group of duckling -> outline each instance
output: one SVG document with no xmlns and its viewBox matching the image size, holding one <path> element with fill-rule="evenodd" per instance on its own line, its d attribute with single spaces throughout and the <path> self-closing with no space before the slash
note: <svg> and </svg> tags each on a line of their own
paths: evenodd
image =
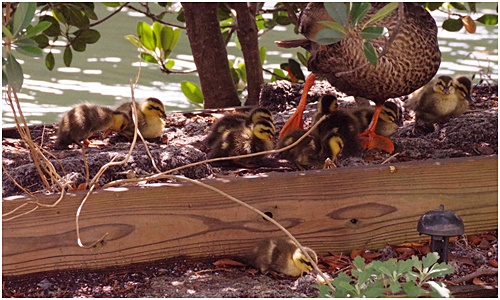
<svg viewBox="0 0 500 300">
<path fill-rule="evenodd" d="M 108 135 L 111 131 L 115 131 L 128 138 L 134 137 L 135 127 L 132 116 L 132 102 L 125 102 L 114 110 L 108 107 L 91 104 L 81 104 L 76 106 L 64 115 L 59 125 L 54 149 L 67 149 L 73 142 L 82 147 L 90 145 L 88 138 L 97 132 L 104 132 L 104 136 Z M 164 104 L 158 98 L 146 98 L 138 107 L 136 117 L 138 128 L 144 138 L 149 139 L 159 138 L 161 136 L 165 123 L 162 118 L 166 118 Z"/>
</svg>

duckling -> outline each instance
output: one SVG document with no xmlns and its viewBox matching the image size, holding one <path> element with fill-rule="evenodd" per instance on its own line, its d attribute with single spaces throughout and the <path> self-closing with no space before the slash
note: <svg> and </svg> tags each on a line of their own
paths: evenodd
<svg viewBox="0 0 500 300">
<path fill-rule="evenodd" d="M 415 112 L 416 123 L 414 129 L 416 133 L 421 133 L 425 123 L 439 122 L 444 123 L 448 121 L 450 117 L 456 117 L 464 113 L 468 108 L 468 103 L 467 99 L 470 99 L 470 89 L 471 85 L 467 77 L 459 77 L 454 80 L 451 76 L 443 75 L 434 79 L 423 87 L 413 93 L 410 99 L 406 102 L 405 107 Z"/>
<path fill-rule="evenodd" d="M 375 133 L 382 136 L 389 137 L 396 132 L 399 127 L 403 125 L 403 115 L 402 110 L 400 106 L 393 102 L 388 101 L 383 104 L 383 107 L 381 112 L 375 129 Z M 373 117 L 375 111 L 374 107 L 369 106 L 367 107 L 359 107 L 351 111 L 354 116 L 356 117 L 360 124 L 362 129 L 364 128 L 368 128 L 369 124 Z"/>
<path fill-rule="evenodd" d="M 334 111 L 338 110 L 338 106 L 337 97 L 333 95 L 323 95 L 319 98 L 317 106 L 317 112 L 313 117 L 312 124 L 314 124 L 324 115 L 330 114 Z"/>
<path fill-rule="evenodd" d="M 101 106 L 89 104 L 82 104 L 75 107 L 65 114 L 60 122 L 54 149 L 66 149 L 70 144 L 75 143 L 82 147 L 90 145 L 88 139 L 94 132 L 110 130 L 119 131 L 126 127 L 128 123 L 128 118 L 123 112 L 116 112 L 109 108 Z"/>
<path fill-rule="evenodd" d="M 258 107 L 250 111 L 248 115 L 241 113 L 230 114 L 226 114 L 220 119 L 211 126 L 210 132 L 205 141 L 208 146 L 213 147 L 217 142 L 225 131 L 235 128 L 249 127 L 251 124 L 255 124 L 258 120 L 262 119 L 267 120 L 272 123 L 274 119 L 270 111 L 266 108 Z"/>
<path fill-rule="evenodd" d="M 277 238 L 270 238 L 262 241 L 256 246 L 254 248 L 248 259 L 250 265 L 265 274 L 270 271 L 278 272 L 288 276 L 296 277 L 301 276 L 305 272 L 309 272 L 313 270 L 312 264 L 310 261 L 291 239 Z M 307 247 L 303 247 L 306 252 L 315 263 L 318 261 L 316 253 L 311 249 Z"/>
<path fill-rule="evenodd" d="M 347 110 L 337 110 L 328 115 L 325 120 L 321 122 L 313 133 L 318 137 L 322 146 L 323 155 L 330 158 L 331 156 L 334 161 L 340 152 L 344 156 L 348 157 L 361 155 L 362 148 L 357 136 L 361 131 L 361 126 L 357 119 Z"/>
<path fill-rule="evenodd" d="M 249 127 L 245 126 L 235 128 L 231 128 L 225 131 L 213 146 L 208 155 L 208 158 L 226 157 L 235 156 L 253 153 L 270 150 L 274 147 L 273 139 L 275 132 L 275 128 L 273 124 L 267 120 L 261 119 Z M 255 157 L 249 157 L 251 158 L 233 160 L 234 163 L 247 167 L 248 166 L 252 166 L 256 159 L 259 159 Z"/>
<path fill-rule="evenodd" d="M 145 100 L 138 106 L 137 115 L 138 128 L 142 135 L 146 139 L 152 139 L 160 137 L 166 122 L 162 118 L 166 117 L 164 105 L 159 99 L 150 97 Z M 126 102 L 119 106 L 115 111 L 119 111 L 125 113 L 128 117 L 130 121 L 124 130 L 123 129 L 120 133 L 129 138 L 134 137 L 135 126 L 132 120 L 132 102 Z"/>
</svg>

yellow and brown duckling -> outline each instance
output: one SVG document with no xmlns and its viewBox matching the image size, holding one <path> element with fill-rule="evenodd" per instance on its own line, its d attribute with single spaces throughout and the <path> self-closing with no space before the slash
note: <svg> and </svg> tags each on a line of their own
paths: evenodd
<svg viewBox="0 0 500 300">
<path fill-rule="evenodd" d="M 252 109 L 248 114 L 239 113 L 231 114 L 226 114 L 220 119 L 211 126 L 210 132 L 205 140 L 205 142 L 209 147 L 213 147 L 226 131 L 232 129 L 247 127 L 249 127 L 253 124 L 262 119 L 273 123 L 274 120 L 271 112 L 267 108 L 260 107 Z"/>
<path fill-rule="evenodd" d="M 208 158 L 228 157 L 260 152 L 270 150 L 272 150 L 274 146 L 273 140 L 275 132 L 275 128 L 272 122 L 264 119 L 260 119 L 256 123 L 249 126 L 244 126 L 228 129 L 216 140 L 208 154 Z M 247 167 L 253 166 L 262 157 L 251 157 L 249 158 L 238 159 L 232 160 L 233 163 Z"/>
<path fill-rule="evenodd" d="M 389 137 L 397 131 L 397 129 L 403 125 L 403 114 L 402 110 L 400 106 L 393 102 L 388 101 L 384 103 L 384 104 L 381 112 L 375 129 L 375 133 L 385 137 Z M 367 129 L 373 117 L 375 110 L 375 108 L 371 106 L 365 107 L 359 107 L 350 111 L 357 119 L 362 129 Z"/>
<path fill-rule="evenodd" d="M 310 134 L 303 139 L 300 143 L 293 147 L 278 154 L 279 157 L 286 159 L 294 163 L 301 171 L 307 167 L 316 166 L 320 166 L 324 164 L 326 158 L 321 158 L 322 150 L 321 145 L 318 138 Z M 303 136 L 307 131 L 302 129 L 298 129 L 290 132 L 279 140 L 277 145 L 277 149 L 281 149 L 293 144 Z"/>
<path fill-rule="evenodd" d="M 70 144 L 75 143 L 81 146 L 88 146 L 90 142 L 88 140 L 89 137 L 96 132 L 103 131 L 119 131 L 126 127 L 128 123 L 128 119 L 126 115 L 121 112 L 116 112 L 109 108 L 91 104 L 81 104 L 72 109 L 64 115 L 59 125 L 56 141 L 54 147 L 56 149 L 66 149 Z"/>
<path fill-rule="evenodd" d="M 442 75 L 432 80 L 426 85 L 412 94 L 411 98 L 404 104 L 406 108 L 414 111 L 416 120 L 414 132 L 419 133 L 423 133 L 425 123 L 439 122 L 444 123 L 448 121 L 450 117 L 458 117 L 468 109 L 470 100 L 471 82 L 466 76 L 460 76 L 454 79 L 446 75 Z"/>
<path fill-rule="evenodd" d="M 138 128 L 144 138 L 149 139 L 159 138 L 161 135 L 166 122 L 162 119 L 166 117 L 164 104 L 159 99 L 150 97 L 148 98 L 138 105 L 137 110 L 137 116 Z M 115 111 L 126 113 L 130 121 L 126 128 L 120 132 L 120 133 L 129 138 L 133 138 L 134 135 L 135 127 L 132 117 L 132 102 L 126 102 L 119 106 Z"/>
<path fill-rule="evenodd" d="M 291 239 L 277 238 L 270 238 L 262 241 L 254 248 L 248 259 L 249 264 L 264 274 L 268 273 L 270 271 L 278 272 L 284 275 L 296 277 L 301 276 L 305 273 L 312 271 L 313 267 L 310 261 Z M 303 247 L 311 259 L 313 259 L 315 264 L 318 261 L 317 254 L 311 249 L 307 247 Z"/>
</svg>

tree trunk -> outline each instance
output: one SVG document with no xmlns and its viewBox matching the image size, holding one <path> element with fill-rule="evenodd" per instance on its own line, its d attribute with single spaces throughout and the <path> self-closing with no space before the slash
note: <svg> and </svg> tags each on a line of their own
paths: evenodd
<svg viewBox="0 0 500 300">
<path fill-rule="evenodd" d="M 248 96 L 245 105 L 258 105 L 260 92 L 262 86 L 264 82 L 260 57 L 258 38 L 258 31 L 255 20 L 255 9 L 251 9 L 250 3 L 244 2 L 237 2 L 233 4 L 237 15 L 237 34 L 241 47 L 245 63 L 246 69 L 247 84 Z"/>
<path fill-rule="evenodd" d="M 200 79 L 201 87 L 204 97 L 204 108 L 220 108 L 236 106 L 242 105 L 237 94 L 237 90 L 232 78 L 229 67 L 226 48 L 221 35 L 219 24 L 217 17 L 217 3 L 182 3 L 184 10 L 185 19 L 187 32 L 194 60 Z"/>
</svg>

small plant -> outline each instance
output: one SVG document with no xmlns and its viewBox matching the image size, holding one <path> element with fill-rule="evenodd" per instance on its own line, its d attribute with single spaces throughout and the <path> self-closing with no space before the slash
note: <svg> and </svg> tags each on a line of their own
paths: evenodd
<svg viewBox="0 0 500 300">
<path fill-rule="evenodd" d="M 359 256 L 354 259 L 353 263 L 354 267 L 351 271 L 352 278 L 345 273 L 341 273 L 331 282 L 336 290 L 332 291 L 327 285 L 315 285 L 320 293 L 319 297 L 367 297 L 372 298 L 389 296 L 402 293 L 414 298 L 423 296 L 438 297 L 450 297 L 450 293 L 443 283 L 439 282 L 433 281 L 431 279 L 453 273 L 455 267 L 442 263 L 437 263 L 439 256 L 435 251 L 428 254 L 420 260 L 417 256 L 412 256 L 412 259 L 404 260 L 390 259 L 384 262 L 376 261 L 366 264 L 363 258 Z"/>
</svg>

